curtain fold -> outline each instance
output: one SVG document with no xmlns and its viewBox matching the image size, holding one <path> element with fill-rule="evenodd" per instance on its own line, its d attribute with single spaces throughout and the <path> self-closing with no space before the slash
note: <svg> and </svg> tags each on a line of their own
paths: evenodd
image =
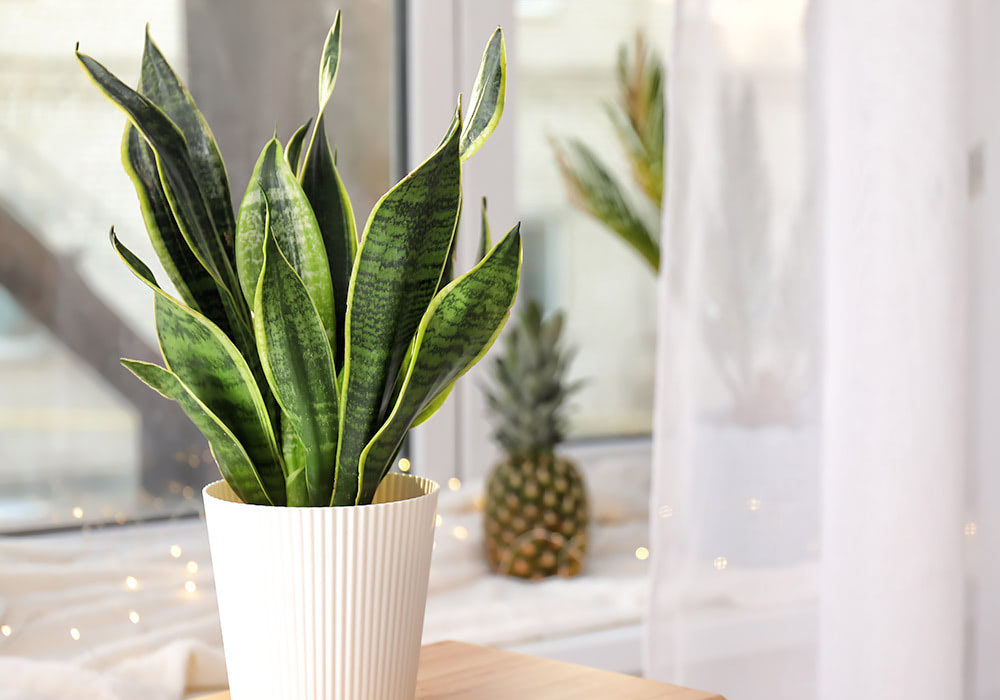
<svg viewBox="0 0 1000 700">
<path fill-rule="evenodd" d="M 1000 698 L 1000 582 L 1000 485 L 996 465 L 1000 450 L 1000 224 L 1000 156 L 999 8 L 987 0 L 776 0 L 750 5 L 732 0 L 678 0 L 670 72 L 667 204 L 664 222 L 665 270 L 659 282 L 659 334 L 651 528 L 652 590 L 644 662 L 648 675 L 721 692 L 731 700 L 871 697 L 916 700 Z"/>
</svg>

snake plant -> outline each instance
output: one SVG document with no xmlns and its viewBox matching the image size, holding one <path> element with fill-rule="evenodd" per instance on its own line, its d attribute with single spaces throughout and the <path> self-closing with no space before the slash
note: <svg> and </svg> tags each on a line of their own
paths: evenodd
<svg viewBox="0 0 1000 700">
<path fill-rule="evenodd" d="M 462 163 L 477 151 L 495 129 L 504 106 L 506 59 L 501 29 L 490 37 L 473 91 L 471 114 L 463 120 L 460 102 L 438 148 L 376 203 L 360 235 L 325 129 L 324 112 L 336 82 L 341 46 L 341 21 L 339 12 L 325 42 L 320 63 L 317 116 L 295 132 L 285 148 L 275 136 L 264 145 L 238 211 L 234 213 L 225 166 L 209 127 L 186 89 L 147 32 L 138 89 L 132 89 L 77 47 L 76 56 L 88 77 L 127 117 L 121 157 L 136 190 L 149 237 L 179 299 L 166 292 L 143 263 L 111 232 L 111 243 L 132 272 L 153 291 L 156 330 L 165 365 L 123 359 L 122 364 L 161 395 L 176 401 L 207 439 L 225 480 L 245 503 L 281 506 L 343 506 L 370 503 L 410 429 L 428 418 L 441 405 L 457 379 L 486 353 L 507 319 L 518 289 L 521 257 L 520 229 L 516 225 L 470 270 L 452 280 L 451 263 L 462 203 Z"/>
</svg>

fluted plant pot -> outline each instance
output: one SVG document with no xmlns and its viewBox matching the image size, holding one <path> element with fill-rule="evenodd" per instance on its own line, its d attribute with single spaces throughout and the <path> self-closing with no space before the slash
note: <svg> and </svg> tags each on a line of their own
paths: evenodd
<svg viewBox="0 0 1000 700">
<path fill-rule="evenodd" d="M 305 508 L 250 505 L 243 503 L 223 480 L 204 487 L 205 508 L 232 700 L 346 700 L 350 699 L 411 700 L 414 696 L 439 488 L 432 480 L 410 475 L 390 474 L 383 480 L 371 505 Z"/>
</svg>

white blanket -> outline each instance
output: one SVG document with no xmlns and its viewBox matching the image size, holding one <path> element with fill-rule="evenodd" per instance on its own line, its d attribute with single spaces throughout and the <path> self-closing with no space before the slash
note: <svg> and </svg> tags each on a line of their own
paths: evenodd
<svg viewBox="0 0 1000 700">
<path fill-rule="evenodd" d="M 0 700 L 177 700 L 187 694 L 225 687 L 225 670 L 206 533 L 203 521 L 189 520 L 29 538 L 0 538 Z M 443 492 L 440 510 L 443 520 L 436 539 L 423 641 L 453 639 L 502 646 L 638 623 L 645 594 L 645 563 L 634 559 L 635 547 L 646 544 L 645 495 L 636 489 L 631 497 L 606 496 L 595 503 L 597 525 L 592 532 L 592 552 L 584 576 L 533 583 L 489 575 L 482 556 L 481 517 L 474 504 L 477 488 L 463 488 L 459 493 Z"/>
</svg>

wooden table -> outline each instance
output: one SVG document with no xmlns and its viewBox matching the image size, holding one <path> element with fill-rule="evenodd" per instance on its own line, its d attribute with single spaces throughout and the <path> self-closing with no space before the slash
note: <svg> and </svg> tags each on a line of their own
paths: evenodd
<svg viewBox="0 0 1000 700">
<path fill-rule="evenodd" d="M 416 700 L 597 700 L 725 700 L 719 695 L 556 661 L 458 642 L 442 642 L 422 647 L 416 694 Z M 229 692 L 202 696 L 201 700 L 229 700 Z"/>
</svg>

